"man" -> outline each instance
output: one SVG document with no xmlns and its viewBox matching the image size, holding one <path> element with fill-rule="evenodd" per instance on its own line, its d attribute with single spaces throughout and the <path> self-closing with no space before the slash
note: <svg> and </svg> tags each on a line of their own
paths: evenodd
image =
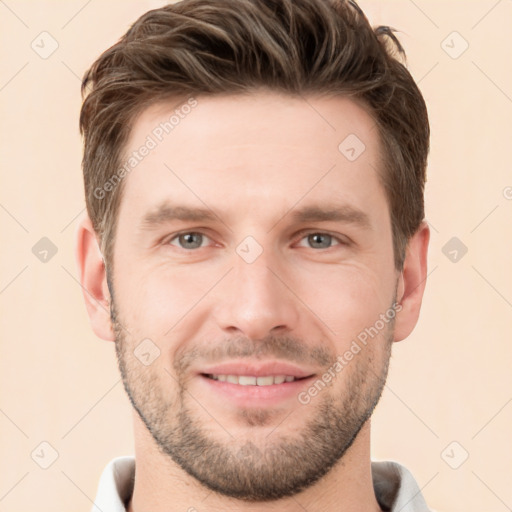
<svg viewBox="0 0 512 512">
<path fill-rule="evenodd" d="M 423 190 L 429 142 L 429 126 L 424 100 L 410 75 L 392 52 L 402 49 L 389 28 L 372 29 L 355 2 L 331 0 L 186 0 L 142 15 L 121 40 L 95 62 L 84 78 L 80 124 L 84 139 L 83 167 L 88 213 L 78 231 L 77 253 L 86 304 L 95 334 L 115 343 L 123 383 L 134 409 L 135 457 L 121 457 L 109 463 L 102 476 L 93 510 L 164 511 L 428 511 L 411 473 L 395 462 L 370 462 L 370 417 L 385 384 L 392 343 L 407 338 L 417 322 L 425 283 L 429 230 L 423 219 Z"/>
</svg>

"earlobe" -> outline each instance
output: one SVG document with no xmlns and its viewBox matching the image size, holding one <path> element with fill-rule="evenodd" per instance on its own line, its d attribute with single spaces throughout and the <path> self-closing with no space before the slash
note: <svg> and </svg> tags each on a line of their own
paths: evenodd
<svg viewBox="0 0 512 512">
<path fill-rule="evenodd" d="M 105 265 L 92 224 L 89 217 L 85 215 L 81 220 L 77 229 L 75 251 L 79 272 L 80 281 L 84 298 L 92 329 L 98 337 L 108 341 L 115 341 L 110 315 L 110 296 L 107 284 Z"/>
<path fill-rule="evenodd" d="M 397 292 L 397 302 L 400 308 L 396 317 L 394 341 L 400 341 L 406 338 L 413 330 L 418 320 L 424 291 L 426 283 L 427 271 L 427 263 L 428 245 L 430 236 L 430 232 L 427 222 L 422 222 L 419 228 L 409 241 L 406 252 L 403 269 L 398 281 Z"/>
</svg>

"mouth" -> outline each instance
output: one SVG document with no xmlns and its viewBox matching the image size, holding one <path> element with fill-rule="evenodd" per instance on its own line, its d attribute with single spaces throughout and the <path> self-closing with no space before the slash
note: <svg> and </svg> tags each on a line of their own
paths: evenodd
<svg viewBox="0 0 512 512">
<path fill-rule="evenodd" d="M 261 407 L 281 406 L 285 403 L 292 403 L 306 386 L 310 385 L 317 373 L 308 368 L 302 368 L 290 363 L 275 361 L 260 362 L 234 361 L 202 369 L 198 375 L 201 387 L 218 403 L 218 398 L 222 397 L 221 406 L 250 407 L 250 406 Z"/>
<path fill-rule="evenodd" d="M 243 386 L 268 386 L 292 382 L 299 380 L 307 379 L 309 377 L 296 377 L 292 375 L 267 375 L 261 376 L 245 375 L 223 374 L 202 374 L 204 377 L 222 382 L 226 382 Z"/>
</svg>

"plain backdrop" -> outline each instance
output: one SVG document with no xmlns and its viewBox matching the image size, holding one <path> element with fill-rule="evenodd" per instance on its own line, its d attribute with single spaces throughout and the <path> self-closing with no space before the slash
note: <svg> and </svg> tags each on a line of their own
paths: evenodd
<svg viewBox="0 0 512 512">
<path fill-rule="evenodd" d="M 428 280 L 420 322 L 410 338 L 394 346 L 388 383 L 373 419 L 372 458 L 397 460 L 411 469 L 431 507 L 439 511 L 500 512 L 512 509 L 512 341 L 510 332 L 512 325 L 512 176 L 510 163 L 512 107 L 512 0 L 414 0 L 381 1 L 360 1 L 372 23 L 393 25 L 407 51 L 409 68 L 423 91 L 430 113 L 432 134 L 426 197 L 426 217 L 432 228 Z M 100 474 L 111 457 L 133 453 L 131 408 L 120 381 L 113 344 L 97 339 L 89 328 L 73 253 L 76 220 L 84 208 L 81 169 L 81 142 L 78 131 L 81 75 L 100 53 L 115 42 L 141 14 L 164 3 L 153 1 L 39 1 L 1 0 L 0 5 L 0 120 L 0 218 L 1 230 L 0 273 L 1 342 L 0 369 L 0 512 L 90 510 Z"/>
</svg>

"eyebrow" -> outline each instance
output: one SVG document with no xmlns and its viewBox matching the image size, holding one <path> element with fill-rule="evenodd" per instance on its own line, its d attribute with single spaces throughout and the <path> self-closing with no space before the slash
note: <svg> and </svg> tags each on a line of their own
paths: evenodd
<svg viewBox="0 0 512 512">
<path fill-rule="evenodd" d="M 154 210 L 147 213 L 143 218 L 141 224 L 142 228 L 152 228 L 157 226 L 174 220 L 189 221 L 194 221 L 198 222 L 203 221 L 210 221 L 219 220 L 219 217 L 214 214 L 211 210 L 201 208 L 182 206 L 173 206 L 165 202 Z"/>
<path fill-rule="evenodd" d="M 300 223 L 330 221 L 344 222 L 357 225 L 362 228 L 369 229 L 371 228 L 370 218 L 366 213 L 359 209 L 349 205 L 341 205 L 339 206 L 329 205 L 325 207 L 313 206 L 309 206 L 294 210 L 290 215 L 294 222 Z"/>
<path fill-rule="evenodd" d="M 285 214 L 274 226 L 289 215 L 294 223 L 323 222 L 327 221 L 342 222 L 353 224 L 365 229 L 371 229 L 371 224 L 369 216 L 361 210 L 349 205 L 328 205 L 324 207 L 316 206 L 308 206 L 294 209 Z M 141 229 L 151 229 L 159 226 L 163 224 L 177 220 L 194 222 L 217 221 L 222 219 L 211 210 L 206 208 L 191 207 L 180 205 L 173 205 L 166 202 L 155 209 L 149 212 L 142 218 L 141 225 Z"/>
</svg>

